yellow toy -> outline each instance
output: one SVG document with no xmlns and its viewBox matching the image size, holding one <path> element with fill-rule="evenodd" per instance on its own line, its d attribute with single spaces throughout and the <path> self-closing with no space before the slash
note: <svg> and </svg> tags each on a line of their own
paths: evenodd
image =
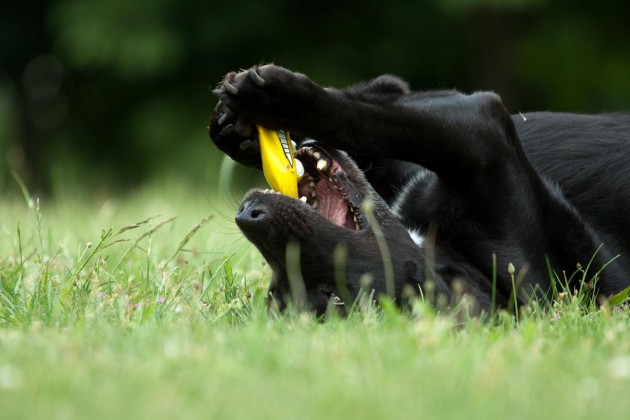
<svg viewBox="0 0 630 420">
<path fill-rule="evenodd" d="M 304 175 L 304 169 L 301 162 L 297 159 L 295 159 L 293 151 L 294 147 L 288 132 L 281 130 L 271 130 L 257 125 L 259 137 L 263 171 L 265 177 L 269 185 L 275 190 L 285 195 L 298 198 L 298 191 L 297 186 L 298 180 Z"/>
</svg>

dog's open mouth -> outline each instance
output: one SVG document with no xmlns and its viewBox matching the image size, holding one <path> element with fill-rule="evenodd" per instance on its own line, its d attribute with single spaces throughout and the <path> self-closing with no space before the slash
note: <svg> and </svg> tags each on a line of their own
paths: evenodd
<svg viewBox="0 0 630 420">
<path fill-rule="evenodd" d="M 334 224 L 347 229 L 358 231 L 367 228 L 366 220 L 360 208 L 362 197 L 355 185 L 349 180 L 346 173 L 338 162 L 322 149 L 309 142 L 294 153 L 303 164 L 305 171 L 303 178 L 298 182 L 298 194 L 302 202 L 312 207 L 324 217 Z"/>
</svg>

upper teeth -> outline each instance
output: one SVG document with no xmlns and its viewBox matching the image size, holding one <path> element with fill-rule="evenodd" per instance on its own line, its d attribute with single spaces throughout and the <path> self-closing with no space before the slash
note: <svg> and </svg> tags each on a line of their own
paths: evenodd
<svg viewBox="0 0 630 420">
<path fill-rule="evenodd" d="M 299 159 L 295 159 L 296 174 L 299 180 L 302 178 L 305 172 L 304 167 L 302 163 Z"/>
<path fill-rule="evenodd" d="M 322 159 L 320 159 L 319 161 L 318 159 L 316 166 L 319 171 L 322 171 L 326 169 L 328 165 L 328 163 L 326 160 Z"/>
</svg>

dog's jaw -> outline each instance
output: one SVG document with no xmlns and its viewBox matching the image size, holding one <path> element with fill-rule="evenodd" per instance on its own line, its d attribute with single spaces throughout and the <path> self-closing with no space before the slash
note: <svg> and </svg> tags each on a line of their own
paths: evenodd
<svg viewBox="0 0 630 420">
<path fill-rule="evenodd" d="M 298 187 L 300 200 L 269 191 L 252 190 L 245 198 L 236 218 L 237 224 L 249 240 L 258 248 L 274 271 L 274 280 L 269 293 L 280 307 L 284 307 L 284 300 L 290 293 L 287 247 L 299 247 L 299 263 L 308 301 L 307 307 L 321 315 L 329 305 L 352 304 L 362 287 L 361 280 L 365 274 L 374 279 L 370 287 L 376 291 L 376 295 L 389 292 L 399 296 L 405 283 L 419 283 L 419 272 L 416 262 L 422 260 L 421 250 L 412 240 L 407 231 L 365 179 L 363 173 L 346 154 L 309 140 L 296 154 L 303 162 L 307 172 Z M 396 258 L 392 259 L 396 282 L 394 290 L 386 288 L 384 261 L 388 259 L 379 248 L 379 234 Z M 369 222 L 363 211 L 363 200 L 371 201 Z M 377 223 L 378 229 L 370 224 Z"/>
</svg>

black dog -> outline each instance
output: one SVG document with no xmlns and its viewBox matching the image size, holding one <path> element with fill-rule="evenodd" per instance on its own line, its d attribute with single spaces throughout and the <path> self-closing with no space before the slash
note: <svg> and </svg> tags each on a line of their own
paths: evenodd
<svg viewBox="0 0 630 420">
<path fill-rule="evenodd" d="M 247 194 L 236 216 L 236 223 L 274 269 L 270 294 L 282 308 L 288 296 L 303 295 L 309 308 L 323 314 L 329 304 L 351 304 L 362 288 L 391 296 L 401 303 L 405 289 L 431 297 L 435 302 L 450 301 L 460 292 L 472 298 L 481 310 L 527 302 L 534 294 L 547 295 L 555 290 L 591 289 L 597 298 L 611 296 L 630 284 L 630 118 L 626 116 L 590 116 L 544 113 L 510 116 L 496 93 L 484 92 L 466 95 L 453 91 L 411 93 L 406 83 L 393 76 L 384 75 L 368 83 L 341 90 L 320 87 L 306 77 L 271 64 L 227 75 L 214 92 L 220 99 L 211 120 L 210 135 L 217 146 L 238 162 L 260 168 L 260 152 L 253 124 L 290 131 L 302 144 L 296 154 L 308 172 L 298 186 L 306 202 L 259 190 Z"/>
</svg>

